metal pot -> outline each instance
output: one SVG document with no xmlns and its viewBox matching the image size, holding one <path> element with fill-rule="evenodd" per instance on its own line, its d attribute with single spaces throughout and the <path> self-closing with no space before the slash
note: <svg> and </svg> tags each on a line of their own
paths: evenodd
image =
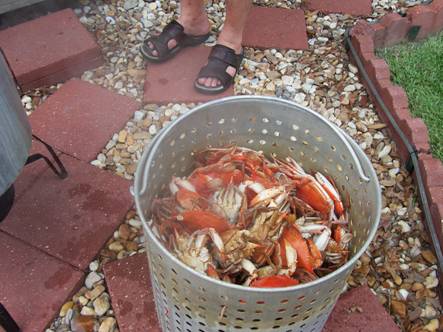
<svg viewBox="0 0 443 332">
<path fill-rule="evenodd" d="M 0 51 L 0 77 L 1 81 L 0 86 L 0 215 L 7 214 L 7 209 L 12 204 L 11 197 L 13 197 L 13 190 L 12 185 L 26 162 L 31 144 L 31 129 L 17 90 L 15 82 L 7 63 L 2 53 Z"/>
<path fill-rule="evenodd" d="M 338 128 L 313 111 L 282 99 L 266 97 L 243 96 L 222 99 L 199 106 L 181 117 L 158 134 L 140 160 L 135 178 L 134 194 L 138 213 L 142 219 L 158 317 L 163 331 L 184 332 L 208 332 L 233 331 L 237 329 L 279 332 L 311 331 L 316 332 L 321 330 L 344 287 L 347 279 L 359 257 L 364 253 L 375 234 L 380 218 L 381 194 L 376 174 L 369 160 L 357 144 Z M 351 256 L 348 262 L 333 273 L 309 283 L 285 288 L 261 289 L 229 284 L 210 278 L 191 269 L 180 261 L 165 248 L 150 226 L 151 202 L 166 190 L 172 175 L 182 176 L 190 173 L 194 166 L 193 151 L 210 146 L 223 146 L 233 144 L 264 151 L 267 155 L 274 153 L 281 157 L 292 156 L 308 171 L 319 170 L 333 177 L 343 197 L 350 196 L 350 226 L 354 237 L 351 244 Z"/>
</svg>

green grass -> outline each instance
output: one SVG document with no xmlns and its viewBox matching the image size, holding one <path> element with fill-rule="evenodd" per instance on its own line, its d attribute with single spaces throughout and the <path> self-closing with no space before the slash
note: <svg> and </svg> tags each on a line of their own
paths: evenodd
<svg viewBox="0 0 443 332">
<path fill-rule="evenodd" d="M 430 38 L 420 43 L 405 43 L 387 49 L 379 50 L 379 56 L 383 57 L 389 65 L 392 75 L 392 80 L 397 84 L 403 87 L 408 95 L 410 112 L 416 117 L 422 118 L 428 127 L 431 144 L 432 154 L 436 157 L 443 161 L 443 49 L 443 32 L 438 35 Z"/>
</svg>

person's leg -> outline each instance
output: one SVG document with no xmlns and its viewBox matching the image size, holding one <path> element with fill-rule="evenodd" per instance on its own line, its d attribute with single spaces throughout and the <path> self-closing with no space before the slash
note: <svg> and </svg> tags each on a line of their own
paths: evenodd
<svg viewBox="0 0 443 332">
<path fill-rule="evenodd" d="M 184 33 L 191 35 L 204 35 L 210 31 L 210 25 L 206 13 L 205 9 L 204 0 L 180 0 L 180 15 L 177 20 L 184 28 Z M 171 49 L 176 46 L 176 41 L 172 38 L 168 43 L 168 48 Z M 154 50 L 154 46 L 150 41 L 148 44 L 151 49 L 154 56 L 158 56 L 158 52 Z"/>
<path fill-rule="evenodd" d="M 242 43 L 243 33 L 247 18 L 252 5 L 252 0 L 226 0 L 226 17 L 223 28 L 218 38 L 217 43 L 228 47 L 234 49 L 237 54 L 240 54 L 242 49 Z M 200 78 L 197 82 L 208 87 L 215 87 L 220 84 L 219 80 L 215 78 Z M 230 66 L 226 70 L 229 75 L 235 76 L 236 72 L 235 68 Z"/>
</svg>

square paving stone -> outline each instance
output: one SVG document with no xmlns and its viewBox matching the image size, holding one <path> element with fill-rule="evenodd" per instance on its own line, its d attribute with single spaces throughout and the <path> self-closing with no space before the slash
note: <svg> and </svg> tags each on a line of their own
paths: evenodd
<svg viewBox="0 0 443 332">
<path fill-rule="evenodd" d="M 127 258 L 109 263 L 104 266 L 105 277 L 111 298 L 113 309 L 115 313 L 119 327 L 120 332 L 131 332 L 140 331 L 161 332 L 158 323 L 152 289 L 150 280 L 148 263 L 146 254 L 137 254 Z"/>
<path fill-rule="evenodd" d="M 132 206 L 132 199 L 129 192 L 129 182 L 122 178 L 107 171 L 101 170 L 86 163 L 65 155 L 61 158 L 69 174 L 65 180 L 58 179 L 49 168 L 41 174 L 38 179 L 20 198 L 14 205 L 6 219 L 0 225 L 0 229 L 78 268 L 84 270 L 112 235 L 114 231 L 123 220 L 126 213 Z M 33 176 L 32 170 L 25 169 L 20 176 Z"/>
<path fill-rule="evenodd" d="M 149 63 L 147 65 L 146 76 L 144 88 L 144 103 L 161 104 L 185 102 L 203 102 L 223 97 L 229 96 L 234 94 L 233 86 L 223 93 L 215 95 L 207 95 L 197 92 L 194 87 L 194 82 L 201 68 L 206 64 L 211 48 L 204 46 L 200 46 L 187 48 L 183 50 L 172 59 L 166 62 L 157 64 Z"/>
<path fill-rule="evenodd" d="M 303 3 L 306 9 L 314 11 L 319 11 L 325 13 L 340 13 L 354 15 L 358 16 L 361 15 L 370 15 L 372 12 L 372 1 L 370 0 L 312 0 L 307 0 Z"/>
<path fill-rule="evenodd" d="M 258 48 L 298 49 L 307 49 L 308 47 L 305 19 L 303 10 L 297 9 L 269 8 L 263 7 L 253 7 L 248 18 L 243 36 L 243 45 Z"/>
<path fill-rule="evenodd" d="M 112 137 L 112 135 L 121 129 L 140 106 L 134 99 L 121 95 L 98 86 L 78 79 L 72 79 L 65 84 L 51 96 L 31 114 L 30 120 L 33 133 L 51 145 L 65 153 L 87 162 L 92 161 Z"/>
<path fill-rule="evenodd" d="M 6 308 L 18 324 L 22 332 L 28 332 L 43 331 L 55 316 L 62 305 L 80 285 L 83 278 L 83 273 L 31 246 L 0 231 L 0 301 Z"/>
<path fill-rule="evenodd" d="M 100 48 L 92 36 L 80 22 L 72 9 L 66 9 L 15 26 L 0 32 L 0 46 L 3 50 L 20 86 L 25 90 L 56 83 L 66 80 L 72 77 L 81 75 L 85 70 L 94 68 L 104 63 Z"/>
<path fill-rule="evenodd" d="M 371 332 L 400 332 L 400 328 L 396 324 L 377 298 L 367 286 L 361 286 L 347 292 L 342 295 L 330 315 L 323 332 L 334 332 L 338 331 L 345 332 L 354 332 L 358 331 Z"/>
</svg>

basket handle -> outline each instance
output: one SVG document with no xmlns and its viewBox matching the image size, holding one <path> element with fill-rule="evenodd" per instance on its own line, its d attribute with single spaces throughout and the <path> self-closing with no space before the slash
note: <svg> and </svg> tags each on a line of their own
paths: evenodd
<svg viewBox="0 0 443 332">
<path fill-rule="evenodd" d="M 353 147 L 352 143 L 354 143 L 351 137 L 340 128 L 338 126 L 337 128 L 345 140 L 345 144 L 347 147 L 350 153 L 352 160 L 353 163 L 357 170 L 359 176 L 362 181 L 366 182 L 370 182 L 371 179 L 366 175 L 364 171 L 362 166 L 361 161 Z"/>
<path fill-rule="evenodd" d="M 139 167 L 136 174 L 137 179 L 140 175 L 141 177 L 141 181 L 142 185 L 139 193 L 138 194 L 139 196 L 143 195 L 146 191 L 148 183 L 147 179 L 148 167 L 145 166 L 143 169 Z M 162 128 L 154 137 L 150 143 L 146 145 L 145 150 L 142 157 L 139 161 L 138 165 L 145 165 L 145 159 L 147 159 L 150 153 L 149 152 L 155 144 L 158 139 L 158 137 L 160 137 L 164 130 L 164 128 Z M 135 187 L 132 185 L 129 190 L 132 196 L 135 197 L 136 193 L 135 192 Z"/>
</svg>

